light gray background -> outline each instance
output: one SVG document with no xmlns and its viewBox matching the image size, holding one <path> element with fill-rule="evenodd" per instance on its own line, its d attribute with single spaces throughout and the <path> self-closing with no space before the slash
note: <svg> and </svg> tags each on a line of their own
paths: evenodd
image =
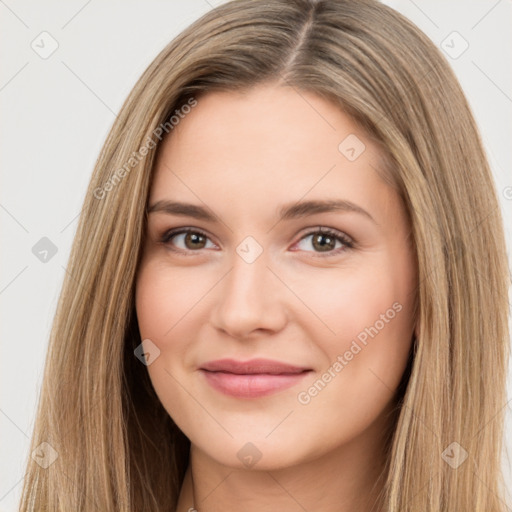
<svg viewBox="0 0 512 512">
<path fill-rule="evenodd" d="M 1 158 L 2 186 L 0 192 L 1 254 L 0 294 L 2 355 L 0 361 L 0 511 L 16 511 L 20 493 L 51 324 L 81 206 L 96 157 L 122 103 L 139 76 L 161 49 L 186 26 L 222 1 L 190 0 L 109 1 L 79 0 L 45 2 L 0 0 L 0 46 Z M 512 59 L 511 0 L 475 1 L 387 0 L 386 2 L 416 23 L 435 43 L 451 54 L 447 56 L 466 93 L 480 128 L 499 191 L 502 210 L 505 217 L 509 255 L 512 244 L 512 186 L 511 163 Z M 48 237 L 59 251 L 46 262 L 39 261 L 31 249 L 43 237 Z M 509 374 L 506 442 L 512 456 L 512 378 Z M 512 473 L 509 459 L 504 464 L 510 495 L 512 491 Z M 41 53 L 50 50 L 53 38 L 59 46 L 52 55 L 41 57 L 31 46 Z M 39 35 L 46 30 L 52 37 Z"/>
</svg>

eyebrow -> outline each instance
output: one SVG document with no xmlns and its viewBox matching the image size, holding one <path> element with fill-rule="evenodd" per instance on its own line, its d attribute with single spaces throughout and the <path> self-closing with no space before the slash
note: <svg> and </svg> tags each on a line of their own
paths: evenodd
<svg viewBox="0 0 512 512">
<path fill-rule="evenodd" d="M 361 214 L 377 224 L 371 214 L 361 207 L 350 201 L 342 199 L 330 199 L 326 200 L 315 200 L 305 201 L 284 205 L 279 211 L 279 221 L 301 218 L 316 214 L 340 211 L 343 212 L 355 212 Z M 217 222 L 218 218 L 205 207 L 188 203 L 166 200 L 159 200 L 148 208 L 148 213 L 158 212 L 173 215 L 186 216 L 201 220 L 212 222 Z"/>
</svg>

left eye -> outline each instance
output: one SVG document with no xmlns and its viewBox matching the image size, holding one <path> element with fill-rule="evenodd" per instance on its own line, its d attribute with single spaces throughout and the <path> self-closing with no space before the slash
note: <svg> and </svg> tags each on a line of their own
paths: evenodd
<svg viewBox="0 0 512 512">
<path fill-rule="evenodd" d="M 350 238 L 342 233 L 327 229 L 318 228 L 318 229 L 307 234 L 299 241 L 299 244 L 312 236 L 311 242 L 313 247 L 317 249 L 321 253 L 329 253 L 325 255 L 337 254 L 342 251 L 353 248 L 354 244 Z M 341 245 L 336 248 L 337 242 Z"/>
</svg>

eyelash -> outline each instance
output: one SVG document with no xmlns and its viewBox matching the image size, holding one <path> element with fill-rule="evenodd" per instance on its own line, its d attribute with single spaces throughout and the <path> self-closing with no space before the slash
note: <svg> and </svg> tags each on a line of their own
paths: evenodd
<svg viewBox="0 0 512 512">
<path fill-rule="evenodd" d="M 319 233 L 330 236 L 339 241 L 345 246 L 341 248 L 334 249 L 323 254 L 317 252 L 314 257 L 318 257 L 323 258 L 338 255 L 342 252 L 353 249 L 355 244 L 353 240 L 343 233 L 327 228 L 318 227 L 314 230 L 310 231 L 302 236 L 298 243 L 308 237 Z M 168 231 L 163 234 L 160 240 L 161 243 L 165 245 L 174 252 L 177 252 L 187 256 L 191 256 L 198 251 L 179 249 L 174 248 L 170 243 L 170 241 L 174 236 L 186 233 L 190 233 L 199 234 L 209 239 L 209 236 L 201 230 L 197 228 L 178 228 Z"/>
</svg>

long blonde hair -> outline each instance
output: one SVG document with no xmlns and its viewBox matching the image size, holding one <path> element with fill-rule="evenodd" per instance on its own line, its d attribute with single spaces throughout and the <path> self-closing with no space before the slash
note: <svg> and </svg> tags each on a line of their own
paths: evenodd
<svg viewBox="0 0 512 512">
<path fill-rule="evenodd" d="M 47 441 L 59 456 L 45 469 L 29 456 L 21 506 L 22 511 L 118 510 L 123 511 L 174 510 L 188 460 L 189 441 L 174 423 L 156 397 L 144 365 L 133 354 L 140 341 L 134 306 L 134 284 L 145 234 L 146 208 L 155 157 L 162 134 L 173 131 L 170 116 L 212 90 L 240 90 L 264 82 L 275 82 L 329 98 L 353 118 L 382 149 L 385 174 L 400 193 L 410 217 L 418 264 L 417 314 L 418 332 L 399 402 L 399 413 L 390 443 L 384 490 L 385 511 L 503 511 L 503 480 L 500 468 L 509 344 L 507 300 L 509 277 L 501 215 L 492 177 L 472 114 L 453 72 L 433 43 L 405 17 L 373 0 L 236 0 L 217 7 L 192 24 L 165 48 L 142 75 L 125 102 L 97 160 L 78 225 L 51 335 L 30 452 Z M 456 469 L 446 459 L 467 452 L 467 459 Z"/>
</svg>

